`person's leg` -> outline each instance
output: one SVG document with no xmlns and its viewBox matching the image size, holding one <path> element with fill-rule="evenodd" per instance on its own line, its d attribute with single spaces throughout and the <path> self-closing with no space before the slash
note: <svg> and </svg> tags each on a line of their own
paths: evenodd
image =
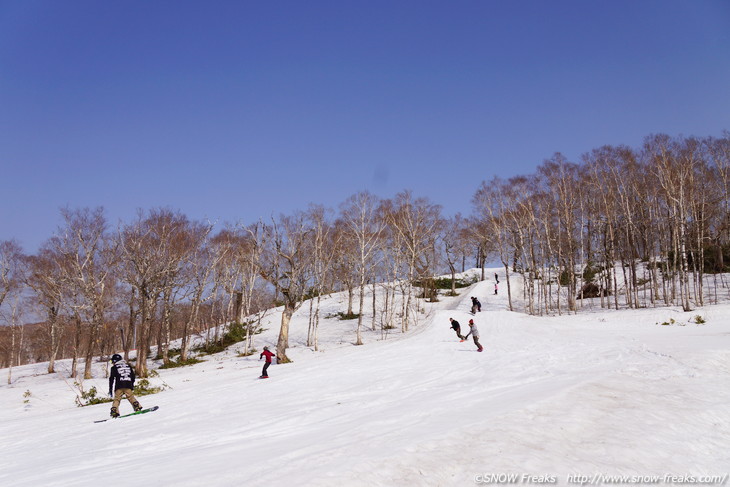
<svg viewBox="0 0 730 487">
<path fill-rule="evenodd" d="M 118 409 L 119 406 L 122 398 L 123 398 L 123 390 L 121 389 L 117 389 L 114 393 L 113 403 L 112 405 L 113 407 Z"/>
<path fill-rule="evenodd" d="M 267 377 L 268 375 L 267 370 L 270 365 L 270 362 L 266 362 L 264 365 L 262 372 L 262 377 Z"/>
<path fill-rule="evenodd" d="M 136 399 L 134 395 L 133 394 L 133 390 L 131 389 L 124 389 L 123 391 L 125 396 L 132 406 L 134 410 L 134 411 L 138 411 L 142 409 L 142 407 Z"/>
<path fill-rule="evenodd" d="M 114 391 L 114 396 L 110 414 L 113 417 L 119 417 L 119 407 L 121 400 L 123 396 L 123 389 L 118 389 Z"/>
</svg>

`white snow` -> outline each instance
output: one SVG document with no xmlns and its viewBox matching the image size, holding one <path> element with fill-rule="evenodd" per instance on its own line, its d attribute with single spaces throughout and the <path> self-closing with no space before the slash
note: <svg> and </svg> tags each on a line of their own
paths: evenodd
<svg viewBox="0 0 730 487">
<path fill-rule="evenodd" d="M 715 305 L 685 313 L 676 308 L 582 312 L 577 315 L 534 317 L 507 311 L 506 286 L 494 297 L 492 281 L 483 281 L 435 304 L 423 303 L 426 313 L 408 334 L 393 333 L 383 342 L 379 332 L 366 332 L 364 346 L 353 346 L 355 321 L 323 320 L 320 333 L 321 350 L 316 352 L 305 346 L 309 306 L 303 306 L 291 322 L 291 364 L 270 366 L 268 380 L 259 380 L 260 356 L 238 357 L 236 348 L 193 366 L 162 371 L 151 383 L 169 387 L 159 394 L 140 397 L 143 406 L 160 405 L 158 412 L 95 424 L 108 415 L 109 404 L 78 408 L 65 360 L 54 375 L 44 374 L 47 363 L 13 368 L 13 383 L 0 385 L 0 486 L 86 486 L 107 484 L 141 486 L 460 486 L 496 483 L 577 485 L 587 483 L 727 485 L 730 468 L 730 304 Z M 475 316 L 485 350 L 479 354 L 471 340 L 459 342 L 447 319 L 453 317 L 468 331 L 470 296 L 479 296 L 484 309 Z M 265 333 L 257 337 L 257 347 L 275 344 L 279 315 L 272 313 Z M 345 310 L 344 296 L 334 295 L 323 300 L 322 316 Z M 97 378 L 83 383 L 106 393 L 103 364 L 98 364 Z M 707 321 L 700 326 L 692 321 L 698 314 Z M 132 411 L 128 403 L 121 403 L 122 414 Z"/>
</svg>

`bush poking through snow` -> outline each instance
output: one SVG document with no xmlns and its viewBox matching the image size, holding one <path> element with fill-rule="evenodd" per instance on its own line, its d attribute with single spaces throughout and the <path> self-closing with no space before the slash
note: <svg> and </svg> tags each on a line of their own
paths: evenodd
<svg viewBox="0 0 730 487">
<path fill-rule="evenodd" d="M 171 361 L 166 364 L 161 365 L 159 368 L 162 369 L 168 369 L 175 368 L 192 365 L 204 362 L 196 357 L 190 357 L 187 360 L 181 361 L 178 357 L 178 361 Z"/>
<path fill-rule="evenodd" d="M 107 397 L 101 397 L 97 396 L 98 392 L 95 386 L 92 386 L 88 391 L 84 391 L 83 384 L 75 381 L 73 385 L 77 387 L 79 392 L 75 400 L 78 406 L 81 407 L 98 404 L 107 403 L 112 401 L 112 399 Z"/>
</svg>

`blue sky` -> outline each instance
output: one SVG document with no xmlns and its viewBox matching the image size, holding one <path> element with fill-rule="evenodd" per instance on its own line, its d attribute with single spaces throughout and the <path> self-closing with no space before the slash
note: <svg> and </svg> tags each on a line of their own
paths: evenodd
<svg viewBox="0 0 730 487">
<path fill-rule="evenodd" d="M 388 198 L 405 189 L 443 206 L 446 215 L 471 213 L 471 199 L 482 180 L 533 173 L 538 165 L 558 151 L 576 162 L 582 153 L 608 143 L 639 147 L 648 134 L 717 136 L 730 127 L 730 1 L 346 1 L 78 1 L 0 0 L 0 240 L 16 238 L 30 253 L 61 224 L 59 207 L 105 207 L 110 223 L 132 220 L 138 208 L 170 207 L 197 219 L 247 223 L 318 204 L 333 208 L 361 189 Z"/>
</svg>

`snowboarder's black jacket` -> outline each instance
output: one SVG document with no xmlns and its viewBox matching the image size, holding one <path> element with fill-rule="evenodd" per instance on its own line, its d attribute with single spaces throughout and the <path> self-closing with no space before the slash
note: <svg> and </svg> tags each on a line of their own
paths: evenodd
<svg viewBox="0 0 730 487">
<path fill-rule="evenodd" d="M 122 389 L 134 389 L 135 375 L 134 371 L 124 360 L 120 360 L 113 365 L 111 369 L 111 373 L 109 379 L 109 392 L 111 395 L 113 390 Z"/>
</svg>

